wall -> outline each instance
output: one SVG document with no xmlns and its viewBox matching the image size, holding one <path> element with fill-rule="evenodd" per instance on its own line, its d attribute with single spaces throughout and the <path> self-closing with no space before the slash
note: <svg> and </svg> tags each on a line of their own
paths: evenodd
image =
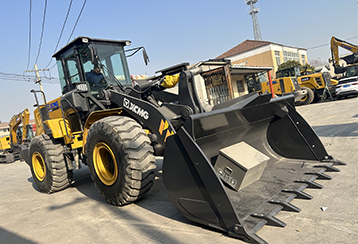
<svg viewBox="0 0 358 244">
<path fill-rule="evenodd" d="M 265 46 L 229 57 L 227 58 L 231 60 L 232 64 L 239 64 L 247 62 L 246 65 L 249 66 L 275 67 L 271 70 L 271 74 L 275 79 L 275 74 L 278 68 L 278 65 L 276 61 L 275 51 L 278 51 L 280 54 L 281 65 L 284 61 L 284 51 L 289 52 L 298 53 L 298 60 L 302 65 L 302 55 L 304 55 L 306 64 L 307 62 L 307 51 L 303 49 L 296 48 L 283 46 L 274 44 L 270 44 Z"/>
<path fill-rule="evenodd" d="M 244 78 L 244 75 L 240 74 L 242 75 L 231 75 L 232 84 L 234 93 L 234 98 L 236 98 L 240 96 L 244 95 L 248 93 L 248 88 Z M 240 90 L 238 87 L 238 81 L 239 81 L 241 85 Z"/>
</svg>

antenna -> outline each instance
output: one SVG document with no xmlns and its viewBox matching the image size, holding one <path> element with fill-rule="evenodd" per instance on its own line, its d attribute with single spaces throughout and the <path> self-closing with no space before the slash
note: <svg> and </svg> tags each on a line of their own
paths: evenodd
<svg viewBox="0 0 358 244">
<path fill-rule="evenodd" d="M 259 10 L 255 5 L 258 1 L 259 0 L 246 0 L 245 3 L 245 4 L 250 5 L 250 11 L 248 12 L 252 17 L 253 26 L 254 30 L 254 36 L 255 40 L 262 40 L 261 32 L 260 29 L 257 17 L 257 12 L 258 14 Z"/>
</svg>

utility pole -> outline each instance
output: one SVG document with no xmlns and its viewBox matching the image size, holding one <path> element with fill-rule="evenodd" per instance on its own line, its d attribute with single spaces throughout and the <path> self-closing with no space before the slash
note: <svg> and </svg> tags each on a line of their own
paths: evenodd
<svg viewBox="0 0 358 244">
<path fill-rule="evenodd" d="M 248 5 L 250 5 L 250 11 L 248 12 L 252 17 L 253 26 L 254 30 L 254 36 L 255 40 L 260 40 L 261 42 L 262 38 L 261 33 L 258 20 L 257 18 L 257 14 L 259 11 L 259 9 L 254 5 L 259 1 L 257 0 L 247 0 L 244 2 Z"/>
<path fill-rule="evenodd" d="M 45 102 L 44 92 L 40 76 L 39 72 L 42 71 L 49 71 L 49 69 L 41 69 L 39 70 L 37 66 L 37 64 L 35 64 L 34 67 L 36 69 L 32 70 L 25 70 L 25 72 L 34 72 L 36 73 L 36 77 L 35 84 L 39 84 L 40 90 L 42 94 L 43 100 Z"/>
</svg>

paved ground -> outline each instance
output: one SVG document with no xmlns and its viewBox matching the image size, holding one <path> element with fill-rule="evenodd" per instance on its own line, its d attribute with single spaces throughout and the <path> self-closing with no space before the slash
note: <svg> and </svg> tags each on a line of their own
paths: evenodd
<svg viewBox="0 0 358 244">
<path fill-rule="evenodd" d="M 244 243 L 239 240 L 233 239 L 207 228 L 198 225 L 184 218 L 174 207 L 167 196 L 163 185 L 160 168 L 161 160 L 158 159 L 159 168 L 153 189 L 145 198 L 138 203 L 123 207 L 117 207 L 107 204 L 94 186 L 86 167 L 75 172 L 74 178 L 76 182 L 72 187 L 61 192 L 49 195 L 38 192 L 33 182 L 29 168 L 25 162 L 16 162 L 12 164 L 0 164 L 0 243 L 134 243 L 170 243 L 174 244 L 189 243 Z M 323 142 L 328 152 L 335 157 L 349 164 L 340 168 L 342 172 L 336 173 L 327 173 L 334 177 L 331 181 L 318 181 L 325 186 L 322 190 L 305 190 L 314 197 L 311 201 L 299 200 L 293 200 L 294 204 L 303 210 L 299 213 L 281 212 L 276 216 L 288 224 L 285 228 L 265 227 L 258 232 L 259 236 L 271 243 L 355 243 L 358 238 L 358 200 L 357 181 L 358 165 L 356 161 L 358 157 L 358 97 L 344 100 L 298 107 L 299 111 L 303 116 L 309 122 Z M 320 210 L 325 207 L 325 211 Z"/>
</svg>

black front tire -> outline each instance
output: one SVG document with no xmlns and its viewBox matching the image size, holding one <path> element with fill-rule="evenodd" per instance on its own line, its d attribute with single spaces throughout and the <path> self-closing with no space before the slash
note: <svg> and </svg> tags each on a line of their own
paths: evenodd
<svg viewBox="0 0 358 244">
<path fill-rule="evenodd" d="M 151 188 L 154 182 L 155 164 L 155 158 L 153 154 L 153 148 L 150 144 L 150 141 L 145 132 L 139 124 L 131 118 L 120 116 L 109 116 L 96 122 L 90 127 L 87 138 L 86 149 L 86 154 L 91 175 L 96 187 L 108 202 L 114 205 L 125 205 L 133 202 L 145 195 Z"/>
<path fill-rule="evenodd" d="M 65 159 L 63 146 L 61 142 L 55 140 L 48 135 L 44 134 L 35 137 L 32 140 L 29 147 L 29 154 L 30 165 L 32 176 L 36 185 L 40 191 L 46 193 L 50 193 L 62 190 L 66 188 L 72 184 L 73 173 L 72 170 L 68 170 L 68 168 Z"/>
</svg>

